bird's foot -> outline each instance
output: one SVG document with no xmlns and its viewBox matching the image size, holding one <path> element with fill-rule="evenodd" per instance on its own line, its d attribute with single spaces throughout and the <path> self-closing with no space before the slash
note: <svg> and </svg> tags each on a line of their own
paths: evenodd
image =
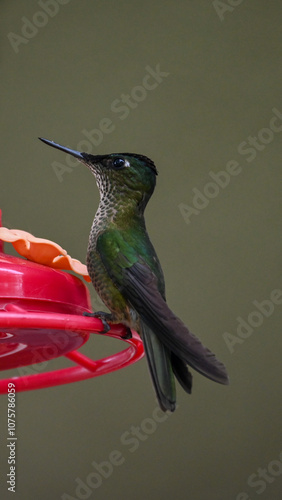
<svg viewBox="0 0 282 500">
<path fill-rule="evenodd" d="M 105 334 L 111 329 L 109 328 L 111 328 L 108 322 L 112 320 L 112 315 L 103 311 L 98 311 L 93 313 L 85 312 L 84 311 L 83 316 L 92 317 L 94 317 L 100 319 L 103 324 L 104 328 L 105 329 L 101 332 L 98 333 Z"/>
</svg>

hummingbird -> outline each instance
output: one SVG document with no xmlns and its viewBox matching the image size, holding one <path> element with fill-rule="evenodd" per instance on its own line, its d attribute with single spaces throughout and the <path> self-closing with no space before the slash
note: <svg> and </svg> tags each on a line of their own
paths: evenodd
<svg viewBox="0 0 282 500">
<path fill-rule="evenodd" d="M 45 143 L 71 155 L 87 166 L 94 175 L 100 194 L 100 202 L 90 232 L 86 259 L 88 272 L 94 288 L 111 313 L 100 311 L 87 314 L 100 318 L 104 326 L 104 334 L 110 329 L 109 323 L 122 323 L 127 327 L 128 336 L 133 328 L 142 339 L 151 377 L 160 408 L 164 411 L 174 412 L 176 405 L 176 395 L 175 378 L 189 395 L 192 389 L 192 376 L 190 367 L 213 381 L 223 384 L 228 384 L 229 380 L 225 366 L 201 342 L 170 309 L 166 301 L 164 276 L 158 257 L 147 233 L 144 216 L 145 208 L 154 191 L 158 172 L 154 162 L 144 155 L 132 153 L 114 153 L 102 155 L 94 155 L 73 150 L 43 138 L 38 138 Z"/>
</svg>

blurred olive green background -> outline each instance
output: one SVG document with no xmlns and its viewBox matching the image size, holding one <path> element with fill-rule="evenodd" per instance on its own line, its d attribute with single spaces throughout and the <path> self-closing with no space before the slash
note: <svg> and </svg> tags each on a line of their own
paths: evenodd
<svg viewBox="0 0 282 500">
<path fill-rule="evenodd" d="M 268 317 L 255 314 L 254 302 L 268 300 L 274 290 L 282 288 L 280 273 L 280 193 L 282 103 L 281 94 L 281 4 L 267 1 L 137 1 L 19 1 L 1 0 L 1 106 L 2 110 L 0 207 L 3 211 L 3 225 L 56 241 L 74 257 L 84 261 L 89 229 L 99 201 L 95 180 L 84 166 L 67 167 L 65 155 L 39 142 L 36 137 L 43 136 L 75 149 L 86 136 L 84 132 L 100 128 L 105 118 L 111 120 L 111 129 L 92 145 L 91 153 L 136 152 L 152 157 L 159 170 L 157 189 L 147 209 L 147 226 L 165 271 L 169 305 L 227 366 L 231 380 L 230 387 L 218 386 L 194 372 L 194 391 L 190 398 L 178 387 L 178 410 L 160 421 L 145 359 L 123 370 L 88 381 L 17 395 L 17 499 L 94 499 L 256 500 L 279 500 L 282 489 L 281 392 L 281 304 L 276 304 Z M 1 450 L 1 498 L 13 497 L 7 490 L 7 396 L 0 396 Z M 81 351 L 98 359 L 120 348 L 114 340 L 94 336 Z M 212 188 L 210 172 L 224 171 L 232 159 L 241 165 L 226 187 Z M 237 337 L 238 317 L 258 323 L 246 339 Z M 120 453 L 120 464 L 104 470 L 104 478 L 93 464 L 109 461 L 114 449 Z M 195 193 L 210 193 L 198 213 L 189 214 Z M 156 88 L 144 90 L 143 81 L 149 68 L 167 74 L 144 82 Z M 45 370 L 71 365 L 68 361 L 49 362 Z M 101 309 L 96 293 L 91 290 L 93 309 Z M 52 166 L 55 161 L 68 168 L 59 175 Z M 120 111 L 122 95 L 130 95 L 130 103 Z M 233 347 L 226 344 L 226 332 L 236 336 Z M 76 491 L 77 483 L 91 485 Z M 280 114 L 274 121 L 274 107 Z"/>
</svg>

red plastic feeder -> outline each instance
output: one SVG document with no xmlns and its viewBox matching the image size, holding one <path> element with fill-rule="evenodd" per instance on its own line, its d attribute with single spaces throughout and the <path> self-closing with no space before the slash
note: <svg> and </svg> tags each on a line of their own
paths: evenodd
<svg viewBox="0 0 282 500">
<path fill-rule="evenodd" d="M 108 373 L 125 367 L 142 358 L 144 354 L 143 345 L 137 333 L 132 332 L 132 339 L 121 338 L 127 334 L 124 325 L 113 325 L 108 333 L 102 335 L 123 340 L 129 344 L 128 348 L 111 356 L 98 360 L 93 360 L 77 351 L 89 338 L 91 333 L 98 334 L 103 330 L 103 324 L 99 319 L 83 316 L 84 311 L 91 312 L 90 298 L 88 290 L 80 279 L 66 272 L 20 258 L 11 256 L 3 253 L 2 243 L 0 240 L 0 370 L 4 370 L 42 363 L 58 357 L 63 356 L 76 363 L 76 366 L 47 372 L 21 376 L 16 376 L 6 379 L 0 380 L 0 394 L 7 393 L 7 383 L 14 382 L 17 391 L 40 389 L 87 379 Z"/>
</svg>

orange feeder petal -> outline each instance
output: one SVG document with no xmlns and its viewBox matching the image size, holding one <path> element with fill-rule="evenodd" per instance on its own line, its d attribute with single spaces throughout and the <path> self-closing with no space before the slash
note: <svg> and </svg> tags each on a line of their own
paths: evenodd
<svg viewBox="0 0 282 500">
<path fill-rule="evenodd" d="M 29 233 L 21 230 L 9 229 L 0 226 L 0 239 L 6 242 L 10 242 L 18 253 L 29 260 L 51 267 L 58 269 L 75 271 L 74 272 L 83 276 L 85 280 L 89 282 L 91 281 L 88 274 L 86 266 L 76 259 L 74 259 L 68 255 L 66 251 L 56 243 L 50 240 L 36 237 Z"/>
</svg>

